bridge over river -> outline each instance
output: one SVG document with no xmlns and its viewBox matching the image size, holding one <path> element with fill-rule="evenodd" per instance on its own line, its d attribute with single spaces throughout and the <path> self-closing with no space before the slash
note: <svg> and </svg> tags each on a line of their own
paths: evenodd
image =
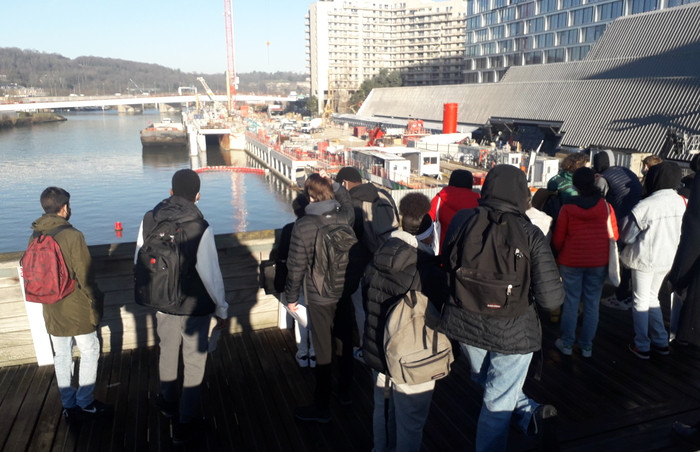
<svg viewBox="0 0 700 452">
<path fill-rule="evenodd" d="M 112 96 L 48 97 L 40 97 L 24 98 L 23 102 L 0 104 L 0 111 L 28 111 L 62 109 L 70 109 L 137 105 L 154 104 L 182 104 L 198 102 L 219 102 L 224 104 L 228 102 L 228 97 L 224 95 L 213 95 L 211 99 L 206 95 L 189 95 L 137 96 Z M 255 104 L 291 102 L 296 100 L 296 96 L 265 96 L 237 94 L 235 100 L 239 103 Z"/>
</svg>

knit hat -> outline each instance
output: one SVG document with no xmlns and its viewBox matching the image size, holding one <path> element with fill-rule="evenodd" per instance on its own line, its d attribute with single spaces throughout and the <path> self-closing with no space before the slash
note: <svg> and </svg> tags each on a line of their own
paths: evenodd
<svg viewBox="0 0 700 452">
<path fill-rule="evenodd" d="M 595 186 L 595 172 L 590 168 L 586 167 L 582 167 L 574 171 L 572 178 L 573 184 L 581 196 L 590 196 L 599 193 L 599 189 Z"/>
<path fill-rule="evenodd" d="M 471 172 L 467 170 L 458 169 L 453 171 L 450 176 L 448 185 L 461 188 L 467 188 L 471 189 L 473 185 L 473 176 Z"/>
<path fill-rule="evenodd" d="M 180 196 L 190 201 L 194 202 L 200 190 L 200 179 L 197 173 L 190 169 L 182 169 L 175 173 L 172 178 L 172 187 L 173 195 Z"/>
<path fill-rule="evenodd" d="M 610 157 L 606 151 L 600 151 L 593 156 L 593 167 L 597 173 L 601 173 L 610 167 Z"/>
<path fill-rule="evenodd" d="M 340 169 L 335 178 L 336 182 L 341 183 L 347 181 L 358 183 L 362 183 L 362 179 L 361 175 L 357 169 L 353 167 L 344 167 Z"/>
</svg>

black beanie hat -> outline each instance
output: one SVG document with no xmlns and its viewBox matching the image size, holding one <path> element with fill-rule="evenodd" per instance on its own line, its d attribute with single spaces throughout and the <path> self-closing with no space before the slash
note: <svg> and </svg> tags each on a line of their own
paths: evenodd
<svg viewBox="0 0 700 452">
<path fill-rule="evenodd" d="M 473 176 L 471 172 L 467 170 L 458 169 L 453 171 L 450 176 L 448 185 L 463 188 L 467 188 L 471 189 L 473 185 Z"/>
<path fill-rule="evenodd" d="M 197 173 L 190 169 L 182 169 L 175 173 L 172 178 L 172 187 L 173 195 L 180 196 L 188 200 L 193 202 L 196 200 L 196 196 L 200 190 L 200 179 Z"/>
<path fill-rule="evenodd" d="M 600 151 L 593 156 L 593 165 L 592 165 L 596 172 L 601 173 L 610 167 L 610 159 L 608 154 L 604 151 Z"/>
<path fill-rule="evenodd" d="M 344 167 L 340 169 L 335 178 L 336 182 L 341 183 L 345 181 L 348 181 L 357 183 L 361 183 L 362 181 L 361 175 L 357 169 L 353 167 Z"/>
<path fill-rule="evenodd" d="M 599 193 L 599 189 L 595 186 L 595 172 L 590 168 L 586 167 L 582 167 L 574 171 L 572 178 L 573 184 L 581 196 L 590 196 Z"/>
</svg>

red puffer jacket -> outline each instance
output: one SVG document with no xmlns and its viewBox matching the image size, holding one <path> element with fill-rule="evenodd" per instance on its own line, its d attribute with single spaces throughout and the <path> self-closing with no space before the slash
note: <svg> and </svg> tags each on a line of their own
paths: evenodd
<svg viewBox="0 0 700 452">
<path fill-rule="evenodd" d="M 446 232 L 456 212 L 462 209 L 469 209 L 477 207 L 480 194 L 475 192 L 471 189 L 453 186 L 446 186 L 434 197 L 431 203 L 431 209 L 429 213 L 434 222 L 436 219 L 436 210 L 438 212 L 441 231 L 440 238 L 440 249 L 442 249 L 442 244 L 444 240 Z"/>
<path fill-rule="evenodd" d="M 601 198 L 596 201 L 586 197 L 575 197 L 561 208 L 552 239 L 552 243 L 558 252 L 557 262 L 561 265 L 584 268 L 607 266 L 608 262 L 609 245 L 607 225 L 608 212 L 605 200 Z M 610 212 L 613 231 L 615 239 L 619 237 L 614 209 L 610 205 Z"/>
</svg>

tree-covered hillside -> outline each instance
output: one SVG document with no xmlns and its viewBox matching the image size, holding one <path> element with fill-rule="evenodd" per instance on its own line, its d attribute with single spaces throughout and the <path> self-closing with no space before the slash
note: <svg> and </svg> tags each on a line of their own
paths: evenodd
<svg viewBox="0 0 700 452">
<path fill-rule="evenodd" d="M 80 57 L 71 59 L 58 54 L 40 52 L 15 48 L 0 48 L 0 95 L 4 86 L 19 85 L 25 87 L 41 88 L 46 95 L 64 95 L 74 94 L 97 95 L 119 93 L 131 93 L 138 94 L 143 91 L 153 94 L 177 92 L 179 86 L 195 86 L 199 92 L 204 92 L 196 77 L 203 77 L 215 93 L 226 93 L 225 73 L 213 74 L 187 73 L 155 64 L 149 64 L 117 59 L 94 57 Z M 301 93 L 308 93 L 305 74 L 286 72 L 266 73 L 254 72 L 252 73 L 239 73 L 239 92 L 261 94 L 286 94 L 290 91 Z"/>
</svg>

